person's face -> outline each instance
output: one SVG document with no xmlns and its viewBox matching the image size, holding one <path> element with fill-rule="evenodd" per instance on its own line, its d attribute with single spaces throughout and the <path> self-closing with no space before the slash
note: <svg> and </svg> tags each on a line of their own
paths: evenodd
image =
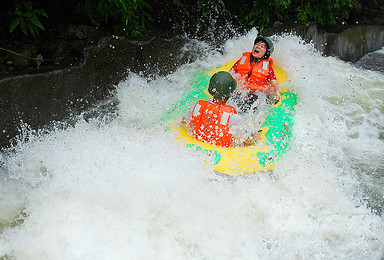
<svg viewBox="0 0 384 260">
<path fill-rule="evenodd" d="M 252 56 L 255 58 L 262 58 L 265 54 L 267 50 L 267 46 L 265 42 L 261 41 L 258 41 L 253 47 L 252 52 Z"/>
</svg>

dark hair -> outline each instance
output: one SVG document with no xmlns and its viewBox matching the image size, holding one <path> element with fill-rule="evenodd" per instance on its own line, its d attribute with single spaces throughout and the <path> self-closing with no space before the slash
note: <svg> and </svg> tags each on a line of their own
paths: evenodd
<svg viewBox="0 0 384 260">
<path fill-rule="evenodd" d="M 271 54 L 270 50 L 271 46 L 269 44 L 265 39 L 263 36 L 259 36 L 255 39 L 254 44 L 254 45 L 259 42 L 261 41 L 265 43 L 267 47 L 266 49 L 266 53 L 265 54 L 260 60 L 267 59 L 269 58 Z M 251 56 L 251 62 L 257 60 L 256 58 L 253 58 L 253 56 Z"/>
</svg>

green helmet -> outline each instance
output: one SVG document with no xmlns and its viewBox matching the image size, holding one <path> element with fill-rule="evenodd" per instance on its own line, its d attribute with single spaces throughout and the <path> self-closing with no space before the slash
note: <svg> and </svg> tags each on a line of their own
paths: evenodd
<svg viewBox="0 0 384 260">
<path fill-rule="evenodd" d="M 268 56 L 265 58 L 269 58 L 269 57 L 272 53 L 274 50 L 274 46 L 272 41 L 267 37 L 262 36 L 258 36 L 255 40 L 254 42 L 254 46 L 257 42 L 262 41 L 267 44 L 267 51 L 265 56 Z"/>
<path fill-rule="evenodd" d="M 225 71 L 219 71 L 214 74 L 211 78 L 209 82 L 208 91 L 213 97 L 220 98 L 228 97 L 233 93 L 237 86 L 237 82 L 236 81 L 232 76 L 231 74 Z"/>
</svg>

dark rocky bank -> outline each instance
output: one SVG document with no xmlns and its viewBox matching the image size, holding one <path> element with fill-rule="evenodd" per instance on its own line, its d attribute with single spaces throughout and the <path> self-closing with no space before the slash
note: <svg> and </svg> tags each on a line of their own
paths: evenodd
<svg viewBox="0 0 384 260">
<path fill-rule="evenodd" d="M 10 145 L 10 140 L 19 133 L 18 128 L 22 122 L 27 124 L 33 129 L 43 128 L 54 121 L 68 120 L 83 111 L 100 101 L 108 97 L 117 84 L 127 76 L 128 70 L 137 73 L 142 73 L 146 75 L 165 75 L 174 71 L 180 66 L 193 61 L 197 58 L 191 53 L 186 53 L 181 49 L 187 40 L 173 36 L 165 35 L 140 41 L 131 40 L 106 34 L 85 26 L 69 26 L 42 45 L 30 44 L 30 48 L 24 48 L 22 56 L 8 53 L 2 55 L 2 65 L 0 69 L 0 104 L 1 130 L 0 147 L 6 147 Z M 355 62 L 366 54 L 384 47 L 384 25 L 352 26 L 336 33 L 330 33 L 319 30 L 315 24 L 305 24 L 281 25 L 277 24 L 266 31 L 265 35 L 294 32 L 307 41 L 312 41 L 317 49 L 325 55 L 336 56 L 345 61 Z M 24 57 L 31 57 L 40 59 L 29 60 Z M 44 60 L 41 64 L 41 56 Z"/>
</svg>

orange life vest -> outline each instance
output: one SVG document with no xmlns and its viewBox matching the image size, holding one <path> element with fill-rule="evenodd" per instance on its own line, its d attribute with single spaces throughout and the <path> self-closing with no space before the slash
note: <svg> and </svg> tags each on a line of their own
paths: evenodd
<svg viewBox="0 0 384 260">
<path fill-rule="evenodd" d="M 221 105 L 215 104 L 209 101 L 199 100 L 195 105 L 192 112 L 192 118 L 190 122 L 190 125 L 193 131 L 193 134 L 195 138 L 204 142 L 210 143 L 221 146 L 226 147 L 230 147 L 232 135 L 229 132 L 229 119 L 231 114 L 237 113 L 236 109 L 229 105 Z"/>
<path fill-rule="evenodd" d="M 269 70 L 269 66 L 272 66 L 273 62 L 272 58 L 264 59 L 259 62 L 258 64 L 250 63 L 251 52 L 245 52 L 239 61 L 237 65 L 237 73 L 241 74 L 237 79 L 240 86 L 247 88 L 251 90 L 258 90 L 267 91 L 266 81 L 268 77 Z M 250 75 L 249 74 L 250 71 L 252 71 Z"/>
</svg>

